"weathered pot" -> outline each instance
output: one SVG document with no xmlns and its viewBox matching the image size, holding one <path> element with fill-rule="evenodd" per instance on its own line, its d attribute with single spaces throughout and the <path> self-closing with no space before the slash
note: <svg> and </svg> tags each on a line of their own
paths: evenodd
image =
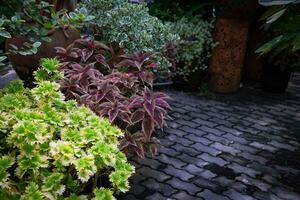
<svg viewBox="0 0 300 200">
<path fill-rule="evenodd" d="M 247 1 L 237 6 L 235 6 L 225 11 L 222 15 L 218 16 L 215 23 L 214 38 L 218 45 L 213 50 L 212 57 L 210 63 L 209 69 L 210 79 L 210 86 L 213 91 L 223 93 L 229 93 L 236 92 L 240 87 L 242 69 L 244 64 L 244 60 L 246 52 L 247 46 L 248 34 L 250 22 L 251 17 L 258 6 L 257 2 L 251 1 Z M 219 5 L 225 6 L 229 0 L 216 0 L 215 3 L 218 7 Z"/>
<path fill-rule="evenodd" d="M 242 67 L 243 67 L 247 41 L 248 35 L 248 28 L 249 24 L 247 20 L 231 19 L 221 18 L 216 19 L 215 32 L 215 39 L 218 43 L 218 45 L 213 51 L 209 69 L 210 75 L 210 86 L 213 91 L 223 93 L 231 93 L 236 91 L 240 89 L 241 75 Z"/>
<path fill-rule="evenodd" d="M 55 47 L 62 47 L 66 48 L 69 45 L 75 40 L 80 38 L 80 34 L 78 30 L 73 28 L 69 28 L 65 30 L 66 35 L 62 29 L 57 29 L 49 36 L 52 42 L 43 42 L 39 48 L 37 54 L 33 55 L 26 56 L 18 55 L 20 54 L 9 53 L 8 57 L 19 77 L 23 80 L 27 80 L 31 78 L 33 72 L 38 69 L 39 65 L 40 58 L 54 58 L 56 54 L 55 53 Z M 5 47 L 7 53 L 11 48 L 12 50 L 11 44 L 18 47 L 22 47 L 23 43 L 27 41 L 27 38 L 21 36 L 16 35 L 11 38 L 7 40 Z"/>
</svg>

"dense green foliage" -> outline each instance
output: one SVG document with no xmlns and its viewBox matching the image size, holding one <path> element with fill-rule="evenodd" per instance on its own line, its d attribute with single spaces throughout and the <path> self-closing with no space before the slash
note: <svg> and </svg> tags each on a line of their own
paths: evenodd
<svg viewBox="0 0 300 200">
<path fill-rule="evenodd" d="M 128 51 L 127 53 L 132 53 L 138 51 L 162 51 L 166 42 L 168 41 L 172 41 L 178 37 L 171 32 L 170 26 L 163 24 L 158 18 L 149 15 L 147 6 L 143 3 L 137 4 L 130 3 L 125 0 L 83 0 L 83 5 L 88 9 L 89 13 L 93 13 L 95 17 L 93 24 L 96 29 L 96 37 L 99 36 L 105 41 L 117 43 Z"/>
<path fill-rule="evenodd" d="M 188 4 L 186 0 L 153 0 L 153 2 L 148 4 L 150 14 L 154 16 L 156 16 L 160 19 L 166 21 L 175 21 L 179 20 L 184 17 L 194 15 L 199 15 L 199 14 L 208 16 L 212 14 L 212 1 L 210 0 L 189 0 Z"/>
<path fill-rule="evenodd" d="M 90 110 L 83 106 L 78 107 L 75 101 L 65 101 L 57 83 L 49 81 L 49 76 L 56 74 L 57 77 L 61 76 L 58 71 L 59 63 L 51 59 L 45 59 L 42 63 L 42 69 L 36 72 L 37 78 L 37 86 L 31 90 L 25 89 L 20 81 L 12 83 L 0 93 L 0 179 L 0 195 L 2 200 L 21 199 L 41 200 L 46 199 L 82 199 L 113 200 L 113 193 L 125 192 L 129 189 L 128 179 L 134 171 L 134 167 L 127 163 L 126 157 L 118 148 L 118 139 L 122 136 L 122 132 L 116 127 L 112 126 L 108 120 L 98 117 Z M 103 178 L 111 183 L 103 186 Z M 112 188 L 104 188 L 110 185 Z"/>
<path fill-rule="evenodd" d="M 6 31 L 5 27 L 5 23 L 7 23 L 7 21 L 5 19 L 1 18 L 0 19 L 0 44 L 5 41 L 5 39 L 11 38 L 11 34 L 10 33 Z M 4 61 L 6 60 L 6 56 L 3 53 L 1 49 L 0 50 L 0 68 L 4 66 L 5 66 Z"/>
<path fill-rule="evenodd" d="M 171 31 L 171 26 L 164 23 L 156 17 L 150 15 L 146 4 L 144 3 L 135 4 L 131 3 L 126 0 L 83 0 L 83 6 L 87 8 L 89 13 L 92 13 L 95 17 L 90 26 L 95 32 L 95 36 L 98 40 L 117 44 L 125 49 L 126 53 L 132 53 L 140 51 L 146 51 L 144 52 L 153 51 L 163 53 L 165 49 L 165 44 L 169 41 L 178 41 L 178 36 Z M 164 72 L 168 70 L 171 65 L 163 56 L 157 56 L 157 59 L 160 63 L 161 68 L 160 70 Z"/>
<path fill-rule="evenodd" d="M 212 36 L 213 24 L 212 16 L 213 10 L 211 1 L 197 1 L 191 0 L 191 2 L 187 3 L 183 0 L 168 0 L 160 1 L 158 0 L 148 4 L 150 14 L 158 17 L 170 25 L 173 32 L 180 36 L 180 40 L 176 41 L 172 41 L 175 46 L 169 46 L 171 55 L 175 54 L 175 58 L 172 63 L 175 63 L 176 68 L 173 71 L 173 77 L 182 79 L 186 82 L 193 82 L 191 76 L 194 73 L 204 75 L 208 66 L 208 60 L 211 54 L 211 51 L 214 45 Z"/>
<path fill-rule="evenodd" d="M 23 0 L 11 0 L 7 1 L 1 1 L 0 7 L 0 11 L 1 15 L 3 15 L 7 17 L 11 17 L 13 16 L 15 12 L 19 11 L 19 10 L 21 7 Z"/>
<path fill-rule="evenodd" d="M 175 44 L 177 51 L 176 58 L 178 63 L 175 71 L 175 75 L 177 75 L 187 80 L 191 74 L 197 71 L 205 71 L 208 67 L 208 60 L 211 54 L 211 50 L 214 45 L 212 33 L 213 27 L 212 21 L 204 21 L 199 17 L 195 16 L 193 17 L 183 18 L 171 24 L 173 31 L 179 34 L 181 38 L 181 40 Z"/>
</svg>

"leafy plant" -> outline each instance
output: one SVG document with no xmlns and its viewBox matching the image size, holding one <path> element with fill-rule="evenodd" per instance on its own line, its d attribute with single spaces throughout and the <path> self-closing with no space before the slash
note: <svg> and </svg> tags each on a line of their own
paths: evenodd
<svg viewBox="0 0 300 200">
<path fill-rule="evenodd" d="M 150 15 L 148 11 L 147 5 L 143 2 L 133 4 L 129 1 L 125 0 L 83 0 L 82 5 L 86 7 L 90 13 L 94 13 L 95 19 L 91 21 L 90 26 L 89 26 L 94 32 L 96 39 L 110 43 L 115 43 L 122 48 L 124 48 L 126 54 L 131 54 L 135 52 L 160 52 L 161 54 L 156 54 L 155 59 L 160 64 L 160 68 L 156 69 L 157 75 L 170 73 L 170 69 L 171 65 L 163 55 L 165 48 L 165 44 L 170 41 L 177 41 L 179 38 L 177 34 L 173 32 L 170 25 L 164 23 L 156 17 Z"/>
<path fill-rule="evenodd" d="M 162 128 L 165 123 L 164 121 L 167 116 L 167 110 L 170 108 L 166 101 L 168 96 L 158 93 L 154 93 L 148 88 L 152 88 L 154 74 L 150 70 L 159 66 L 152 58 L 155 54 L 153 53 L 142 52 L 133 54 L 116 56 L 113 50 L 101 43 L 93 41 L 85 37 L 81 41 L 77 41 L 67 49 L 57 48 L 58 53 L 58 57 L 63 63 L 61 70 L 65 76 L 60 82 L 62 92 L 70 99 L 76 99 L 79 103 L 87 106 L 100 116 L 107 117 L 110 121 L 118 126 L 124 131 L 126 135 L 120 146 L 122 150 L 133 149 L 138 156 L 144 157 L 144 149 L 150 147 L 153 153 L 155 149 L 153 144 L 155 139 L 152 136 L 154 128 L 158 127 Z M 147 109 L 154 109 L 155 113 L 147 113 Z M 117 65 L 115 62 L 111 62 L 113 58 L 120 61 Z M 138 113 L 144 113 L 140 116 L 137 116 Z M 76 43 L 81 45 L 76 47 Z"/>
<path fill-rule="evenodd" d="M 208 66 L 208 60 L 211 54 L 211 50 L 214 46 L 213 38 L 212 33 L 213 25 L 212 21 L 205 21 L 199 17 L 185 17 L 173 23 L 172 22 L 173 31 L 179 34 L 181 38 L 180 42 L 175 43 L 176 51 L 177 49 L 176 58 L 177 63 L 174 75 L 179 76 L 186 80 L 189 80 L 190 75 L 198 71 L 203 71 L 207 70 Z"/>
<path fill-rule="evenodd" d="M 196 0 L 189 0 L 189 4 L 188 2 L 187 4 L 185 0 L 167 0 L 161 1 L 157 0 L 153 0 L 148 3 L 149 11 L 151 15 L 156 16 L 161 20 L 174 22 L 179 20 L 184 17 L 190 16 L 194 14 L 196 15 L 203 14 L 203 15 L 210 12 L 212 13 L 212 2 L 209 0 L 204 0 L 200 1 Z M 206 8 L 209 6 L 210 10 Z"/>
<path fill-rule="evenodd" d="M 55 12 L 53 5 L 45 1 L 27 0 L 22 2 L 21 7 L 15 14 L 12 18 L 6 18 L 7 22 L 5 27 L 7 31 L 16 35 L 26 37 L 27 40 L 21 48 L 14 46 L 13 45 L 11 51 L 14 53 L 18 53 L 22 55 L 31 55 L 37 53 L 37 50 L 43 41 L 49 42 L 51 40 L 48 36 L 54 32 L 56 28 L 61 28 L 64 30 L 70 26 L 79 27 L 87 21 L 92 19 L 93 17 L 88 15 L 86 8 L 81 8 L 73 12 L 67 13 L 66 9 Z M 69 36 L 65 33 L 67 37 Z"/>
<path fill-rule="evenodd" d="M 35 77 L 36 81 L 41 81 L 45 80 L 50 81 L 55 81 L 63 77 L 63 74 L 58 70 L 61 65 L 59 61 L 55 59 L 48 58 L 45 58 L 41 59 L 41 64 L 42 68 L 34 72 Z"/>
<path fill-rule="evenodd" d="M 3 39 L 6 39 L 11 38 L 11 34 L 5 30 L 5 23 L 9 22 L 2 17 L 1 19 L 0 17 L 0 42 L 2 38 Z M 1 52 L 0 53 L 0 68 L 4 66 L 5 66 L 5 65 L 4 61 L 8 58 Z"/>
<path fill-rule="evenodd" d="M 153 73 L 150 71 L 154 68 L 158 67 L 158 64 L 149 59 L 155 55 L 155 53 L 149 52 L 144 53 L 142 52 L 132 54 L 128 55 L 121 55 L 120 57 L 124 59 L 115 67 L 122 68 L 122 67 L 124 68 L 119 70 L 131 73 L 132 73 L 145 85 L 152 87 L 153 83 Z"/>
<path fill-rule="evenodd" d="M 150 139 L 152 133 L 155 127 L 157 126 L 161 128 L 165 125 L 165 118 L 167 114 L 166 110 L 171 109 L 170 106 L 167 101 L 169 98 L 166 94 L 162 93 L 153 93 L 147 88 L 145 88 L 139 95 L 133 96 L 129 105 L 129 108 L 134 111 L 131 120 L 133 124 L 140 122 L 142 122 L 142 129 L 143 131 L 146 135 L 147 139 Z"/>
<path fill-rule="evenodd" d="M 297 52 L 300 48 L 300 41 L 299 37 L 300 30 L 299 25 L 300 15 L 298 9 L 295 5 L 291 4 L 275 6 L 270 7 L 267 11 L 261 18 L 265 23 L 264 27 L 268 30 L 269 34 L 273 38 L 258 48 L 255 52 L 262 54 L 266 54 L 271 53 L 273 58 L 283 53 L 284 54 L 292 54 Z"/>
<path fill-rule="evenodd" d="M 0 10 L 1 15 L 3 15 L 7 17 L 7 18 L 11 18 L 17 10 L 18 12 L 20 8 L 20 5 L 22 5 L 23 0 L 11 0 L 9 1 L 1 1 Z"/>
<path fill-rule="evenodd" d="M 118 148 L 118 141 L 122 136 L 122 132 L 116 127 L 111 125 L 108 120 L 97 116 L 90 110 L 83 106 L 77 106 L 75 101 L 65 101 L 57 83 L 50 81 L 48 76 L 39 76 L 36 87 L 31 90 L 25 89 L 20 81 L 13 82 L 0 93 L 0 109 L 1 113 L 0 120 L 0 142 L 1 146 L 0 153 L 0 193 L 1 199 L 96 199 L 116 199 L 112 196 L 121 192 L 125 192 L 129 189 L 128 179 L 134 171 L 134 167 L 128 163 L 126 157 Z M 59 65 L 57 61 L 52 59 L 44 59 L 41 64 L 42 68 L 35 74 L 56 74 L 55 77 L 59 77 L 58 69 Z"/>
</svg>

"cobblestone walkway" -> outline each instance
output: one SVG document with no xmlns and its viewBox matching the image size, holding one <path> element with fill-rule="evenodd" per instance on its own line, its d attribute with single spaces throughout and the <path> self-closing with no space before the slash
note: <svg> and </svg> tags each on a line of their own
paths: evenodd
<svg viewBox="0 0 300 200">
<path fill-rule="evenodd" d="M 121 200 L 195 200 L 199 199 L 212 200 L 251 200 L 255 199 L 264 200 L 300 200 L 300 94 L 297 88 L 291 88 L 289 93 L 282 95 L 276 95 L 264 93 L 257 89 L 247 87 L 237 94 L 231 95 L 212 95 L 204 97 L 198 97 L 188 94 L 169 91 L 169 95 L 174 99 L 172 103 L 173 109 L 169 126 L 160 136 L 161 143 L 164 147 L 160 149 L 158 157 L 132 161 L 136 166 L 136 173 L 132 178 L 131 191 Z"/>
</svg>

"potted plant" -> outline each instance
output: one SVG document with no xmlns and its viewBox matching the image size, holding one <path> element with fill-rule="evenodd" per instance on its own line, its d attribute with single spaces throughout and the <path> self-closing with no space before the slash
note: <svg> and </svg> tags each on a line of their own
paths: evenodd
<svg viewBox="0 0 300 200">
<path fill-rule="evenodd" d="M 300 21 L 299 6 L 295 4 L 287 4 L 283 5 L 279 5 L 270 7 L 267 11 L 260 19 L 265 21 L 265 25 L 264 27 L 267 31 L 267 37 L 270 38 L 267 42 L 260 46 L 256 51 L 256 53 L 259 53 L 265 57 L 264 61 L 262 79 L 262 88 L 265 90 L 270 92 L 281 93 L 285 91 L 288 85 L 290 78 L 291 74 L 294 69 L 295 64 L 299 57 L 298 53 L 300 48 L 300 41 L 299 37 L 300 29 Z"/>
<path fill-rule="evenodd" d="M 45 1 L 27 0 L 23 2 L 20 11 L 19 9 L 11 19 L 5 19 L 10 21 L 5 28 L 11 33 L 12 37 L 6 41 L 6 50 L 9 59 L 21 79 L 25 80 L 32 76 L 32 72 L 36 70 L 38 66 L 40 58 L 47 57 L 55 57 L 55 52 L 54 47 L 59 46 L 65 47 L 72 43 L 76 39 L 80 38 L 80 34 L 77 28 L 81 25 L 81 23 L 92 18 L 91 16 L 87 16 L 87 11 L 83 8 L 76 11 L 68 13 L 65 9 L 58 11 L 54 11 L 54 6 Z"/>
</svg>

